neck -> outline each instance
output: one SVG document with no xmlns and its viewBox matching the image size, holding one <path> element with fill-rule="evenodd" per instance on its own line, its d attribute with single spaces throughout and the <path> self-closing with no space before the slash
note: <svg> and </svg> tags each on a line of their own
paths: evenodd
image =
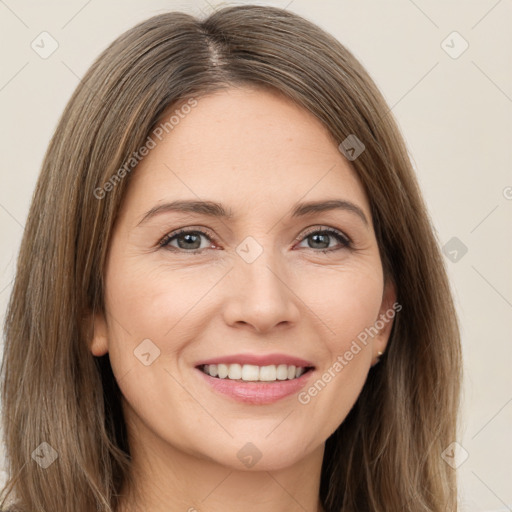
<svg viewBox="0 0 512 512">
<path fill-rule="evenodd" d="M 161 512 L 179 511 L 188 512 L 233 512 L 241 510 L 248 512 L 300 512 L 307 511 L 324 512 L 319 499 L 320 476 L 324 449 L 323 445 L 288 467 L 276 469 L 260 470 L 251 469 L 245 470 L 222 465 L 210 459 L 180 450 L 154 435 L 141 449 L 130 440 L 130 449 L 132 457 L 132 475 L 134 483 L 134 489 L 124 488 L 118 512 L 140 512 L 144 511 Z"/>
</svg>

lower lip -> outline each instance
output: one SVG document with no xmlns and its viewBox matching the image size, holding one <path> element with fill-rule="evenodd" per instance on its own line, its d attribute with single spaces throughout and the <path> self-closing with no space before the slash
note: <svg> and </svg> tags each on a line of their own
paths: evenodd
<svg viewBox="0 0 512 512">
<path fill-rule="evenodd" d="M 269 404 L 299 392 L 306 384 L 314 370 L 309 370 L 298 378 L 288 380 L 267 382 L 248 382 L 212 377 L 206 374 L 202 370 L 195 368 L 210 386 L 216 391 L 233 399 L 239 402 L 249 404 Z"/>
</svg>

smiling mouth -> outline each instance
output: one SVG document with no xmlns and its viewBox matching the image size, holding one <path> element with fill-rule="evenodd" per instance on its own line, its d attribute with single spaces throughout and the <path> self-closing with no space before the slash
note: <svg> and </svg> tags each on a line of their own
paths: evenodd
<svg viewBox="0 0 512 512">
<path fill-rule="evenodd" d="M 300 367 L 285 364 L 261 366 L 246 364 L 242 365 L 236 364 L 220 364 L 200 365 L 197 368 L 207 375 L 213 378 L 231 380 L 242 382 L 275 382 L 298 379 L 304 374 L 314 369 L 314 367 Z"/>
</svg>

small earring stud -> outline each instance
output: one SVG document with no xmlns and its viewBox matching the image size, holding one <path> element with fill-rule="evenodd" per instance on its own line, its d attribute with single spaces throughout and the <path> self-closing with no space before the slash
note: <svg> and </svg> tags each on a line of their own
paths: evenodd
<svg viewBox="0 0 512 512">
<path fill-rule="evenodd" d="M 376 365 L 380 362 L 380 358 L 383 354 L 383 352 L 382 351 L 378 351 L 377 359 L 375 363 L 371 365 L 373 366 L 372 367 Z"/>
</svg>

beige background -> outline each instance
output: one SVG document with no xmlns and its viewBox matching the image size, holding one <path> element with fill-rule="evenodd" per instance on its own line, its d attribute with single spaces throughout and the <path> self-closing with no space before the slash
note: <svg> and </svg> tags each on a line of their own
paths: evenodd
<svg viewBox="0 0 512 512">
<path fill-rule="evenodd" d="M 460 440 L 469 457 L 459 466 L 463 512 L 512 510 L 512 371 L 512 277 L 511 262 L 512 174 L 512 3 L 506 0 L 448 2 L 439 0 L 337 1 L 284 0 L 258 3 L 285 7 L 316 22 L 339 39 L 359 58 L 381 89 L 402 129 L 441 244 L 465 244 L 468 252 L 453 262 L 447 249 L 447 264 L 461 321 L 465 367 L 464 410 Z M 182 1 L 100 0 L 44 1 L 0 0 L 1 69 L 0 74 L 1 139 L 0 218 L 2 245 L 0 256 L 0 310 L 3 323 L 24 223 L 44 153 L 64 106 L 81 77 L 101 50 L 124 30 L 155 14 L 171 10 L 183 10 L 193 14 L 210 13 L 220 2 L 213 0 Z M 45 30 L 59 43 L 56 51 L 44 60 L 30 46 Z M 470 46 L 458 57 L 466 43 Z"/>
</svg>

